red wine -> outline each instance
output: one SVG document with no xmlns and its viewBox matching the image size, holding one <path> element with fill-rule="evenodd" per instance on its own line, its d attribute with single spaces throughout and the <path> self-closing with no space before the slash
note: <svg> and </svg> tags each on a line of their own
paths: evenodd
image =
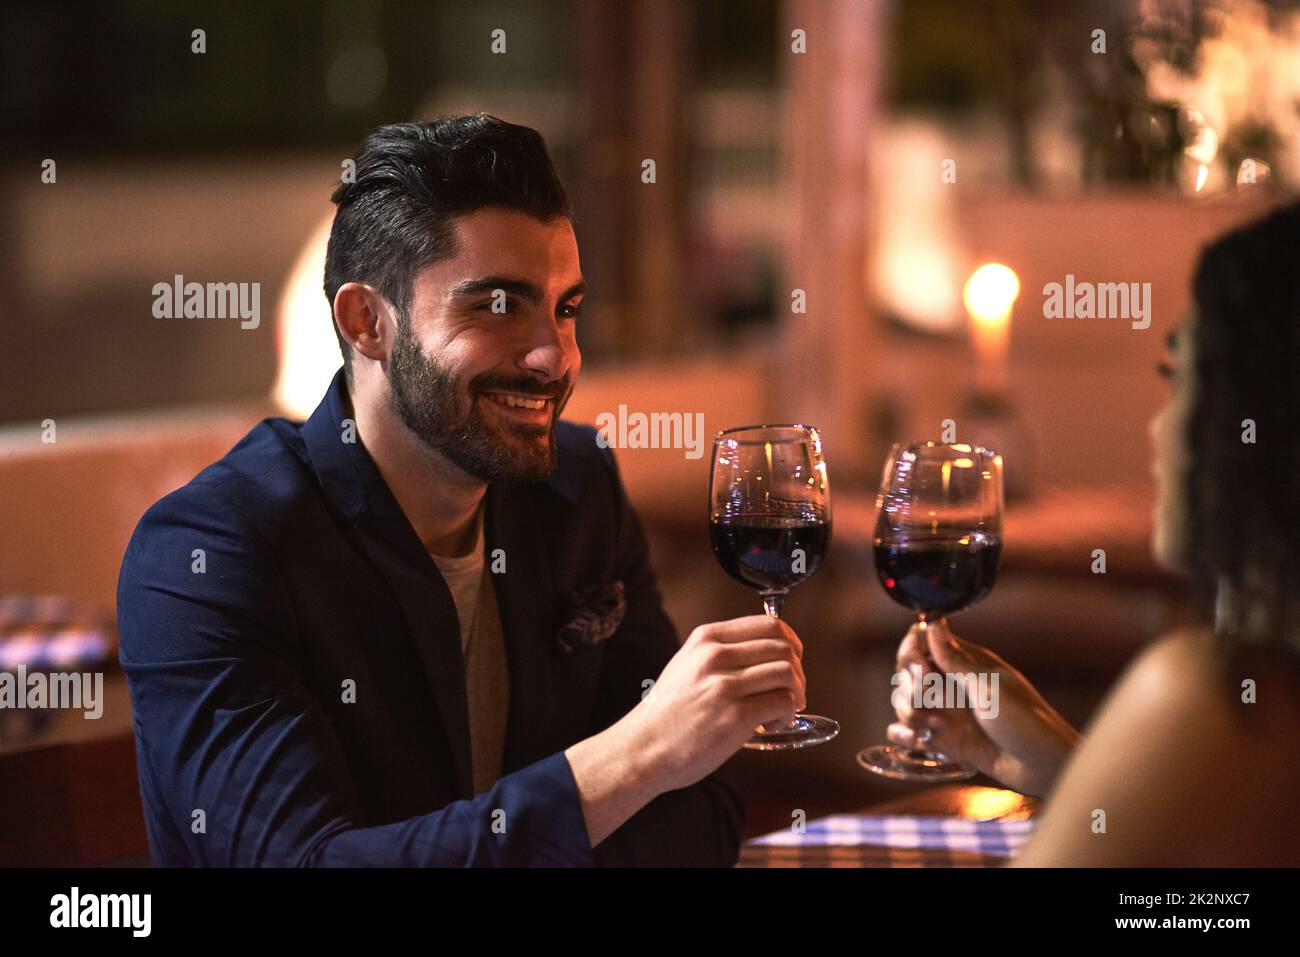
<svg viewBox="0 0 1300 957">
<path fill-rule="evenodd" d="M 878 576 L 887 593 L 896 601 L 918 612 L 934 615 L 953 613 L 976 603 L 986 595 L 994 584 L 1001 548 L 1000 538 L 979 533 L 950 538 L 888 541 L 877 538 L 874 544 L 875 562 Z"/>
<path fill-rule="evenodd" d="M 802 581 L 818 569 L 829 545 L 831 526 L 820 509 L 811 506 L 806 509 L 781 513 L 741 513 L 716 516 L 710 520 L 710 538 L 713 550 L 724 570 L 741 583 L 761 591 L 783 591 Z"/>
</svg>

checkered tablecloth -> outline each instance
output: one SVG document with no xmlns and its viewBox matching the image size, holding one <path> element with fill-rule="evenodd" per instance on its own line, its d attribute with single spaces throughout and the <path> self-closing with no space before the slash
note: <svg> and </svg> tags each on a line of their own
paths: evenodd
<svg viewBox="0 0 1300 957">
<path fill-rule="evenodd" d="M 755 838 L 744 844 L 737 867 L 994 867 L 1004 865 L 1033 833 L 1034 820 L 972 820 L 954 817 L 895 815 L 834 815 L 809 822 L 802 834 L 789 828 Z"/>
</svg>

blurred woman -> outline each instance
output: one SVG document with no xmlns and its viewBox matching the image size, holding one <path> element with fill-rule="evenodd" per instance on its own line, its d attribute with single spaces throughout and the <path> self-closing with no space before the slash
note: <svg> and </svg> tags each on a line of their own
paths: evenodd
<svg viewBox="0 0 1300 957">
<path fill-rule="evenodd" d="M 912 745 L 916 728 L 931 727 L 931 746 L 952 759 L 968 762 L 1014 790 L 1050 797 L 1017 866 L 1300 865 L 1300 632 L 1300 207 L 1297 203 L 1222 237 L 1204 251 L 1196 272 L 1191 313 L 1170 340 L 1171 399 L 1151 424 L 1157 499 L 1153 548 L 1159 563 L 1189 576 L 1206 621 L 1203 627 L 1161 636 L 1128 667 L 1081 738 L 1012 666 L 988 650 L 955 637 L 944 623 L 908 633 L 899 649 L 900 689 L 909 700 L 918 671 L 999 672 L 1000 707 L 992 719 L 970 710 L 899 710 L 888 736 L 897 744 Z"/>
</svg>

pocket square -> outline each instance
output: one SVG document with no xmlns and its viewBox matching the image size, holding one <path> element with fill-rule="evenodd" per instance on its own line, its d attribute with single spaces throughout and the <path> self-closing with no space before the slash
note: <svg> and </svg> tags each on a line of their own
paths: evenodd
<svg viewBox="0 0 1300 957">
<path fill-rule="evenodd" d="M 561 620 L 565 622 L 556 635 L 556 647 L 566 654 L 572 654 L 582 648 L 589 648 L 609 638 L 620 627 L 626 612 L 625 588 L 620 580 L 608 584 L 578 588 L 568 593 L 563 602 Z"/>
</svg>

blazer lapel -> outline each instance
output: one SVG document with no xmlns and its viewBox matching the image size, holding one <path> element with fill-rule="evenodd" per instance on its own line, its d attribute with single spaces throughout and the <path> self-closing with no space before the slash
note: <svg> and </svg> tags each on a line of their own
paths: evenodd
<svg viewBox="0 0 1300 957">
<path fill-rule="evenodd" d="M 347 535 L 379 571 L 399 603 L 417 649 L 454 758 L 459 794 L 466 799 L 473 795 L 467 694 L 458 616 L 448 587 L 361 442 L 340 440 L 352 412 L 341 368 L 316 411 L 302 427 L 302 436 L 314 470 L 338 512 Z M 503 774 L 517 770 L 553 753 L 551 679 L 554 636 L 553 575 L 538 510 L 548 485 L 490 484 L 486 495 L 485 542 L 490 569 L 496 555 L 505 557 L 505 572 L 492 574 L 507 652 L 510 695 Z"/>
<path fill-rule="evenodd" d="M 505 557 L 505 571 L 492 575 L 497 597 L 507 651 L 510 693 L 506 746 L 502 773 L 510 773 L 551 754 L 551 664 L 553 632 L 553 578 L 533 491 L 539 486 L 492 484 L 487 493 L 485 528 L 487 559 L 490 569 L 495 558 Z"/>
<path fill-rule="evenodd" d="M 469 724 L 464 661 L 461 647 L 459 617 L 449 590 L 438 569 L 394 499 L 391 508 L 368 509 L 349 533 L 356 545 L 369 557 L 396 597 L 409 628 L 446 733 L 456 768 L 458 793 L 465 799 L 473 797 Z M 375 496 L 392 498 L 386 487 Z"/>
<path fill-rule="evenodd" d="M 457 791 L 462 798 L 473 797 L 468 712 L 458 614 L 450 592 L 436 567 L 361 442 L 344 438 L 352 413 L 342 369 L 338 371 L 318 408 L 300 430 L 309 460 L 350 541 L 369 559 L 396 597 L 414 642 L 454 760 Z M 377 636 L 376 641 L 398 641 L 404 636 Z"/>
</svg>

